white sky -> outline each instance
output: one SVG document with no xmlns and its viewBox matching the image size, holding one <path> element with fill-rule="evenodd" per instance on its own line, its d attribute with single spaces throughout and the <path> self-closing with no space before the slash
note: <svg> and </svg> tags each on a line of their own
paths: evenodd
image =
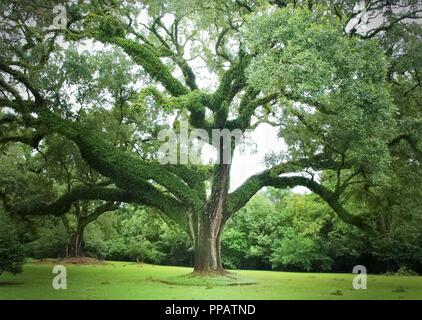
<svg viewBox="0 0 422 320">
<path fill-rule="evenodd" d="M 278 129 L 267 124 L 260 124 L 253 132 L 250 136 L 252 142 L 256 144 L 254 152 L 250 152 L 247 148 L 243 153 L 238 147 L 235 151 L 232 163 L 231 180 L 231 190 L 235 189 L 243 183 L 250 176 L 266 169 L 266 168 L 263 162 L 266 154 L 272 151 L 279 152 L 286 150 L 287 146 L 282 139 L 278 138 Z"/>
</svg>

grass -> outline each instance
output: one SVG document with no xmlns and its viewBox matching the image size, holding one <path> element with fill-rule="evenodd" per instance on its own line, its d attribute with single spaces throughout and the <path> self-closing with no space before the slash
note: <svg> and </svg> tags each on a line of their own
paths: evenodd
<svg viewBox="0 0 422 320">
<path fill-rule="evenodd" d="M 197 275 L 187 274 L 172 276 L 162 276 L 157 278 L 155 281 L 171 285 L 184 286 L 204 286 L 209 288 L 217 286 L 231 286 L 250 285 L 258 283 L 255 279 L 246 278 L 244 275 L 237 272 L 231 272 L 224 275 L 215 275 L 201 276 Z"/>
<path fill-rule="evenodd" d="M 193 270 L 189 268 L 162 266 L 120 262 L 110 262 L 106 264 L 80 265 L 67 264 L 67 290 L 53 290 L 52 281 L 55 275 L 51 273 L 54 264 L 50 263 L 29 263 L 24 266 L 24 272 L 16 276 L 6 273 L 0 276 L 0 299 L 422 299 L 422 277 L 408 276 L 390 276 L 368 275 L 367 290 L 355 290 L 351 287 L 354 274 L 307 273 L 299 273 L 264 271 L 246 271 L 233 272 L 240 282 L 247 285 L 233 285 L 232 280 L 222 278 L 205 280 L 201 283 L 202 279 L 186 276 Z"/>
</svg>

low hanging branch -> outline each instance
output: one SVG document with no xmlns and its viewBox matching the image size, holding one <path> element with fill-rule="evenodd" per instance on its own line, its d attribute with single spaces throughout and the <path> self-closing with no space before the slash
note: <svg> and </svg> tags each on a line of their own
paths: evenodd
<svg viewBox="0 0 422 320">
<path fill-rule="evenodd" d="M 0 192 L 0 196 L 7 211 L 20 216 L 41 215 L 47 215 L 60 216 L 66 214 L 70 209 L 74 202 L 84 200 L 101 200 L 109 202 L 132 203 L 154 207 L 159 209 L 182 227 L 186 227 L 185 206 L 172 197 L 162 193 L 152 186 L 145 184 L 144 188 L 139 188 L 135 191 L 130 191 L 116 188 L 93 186 L 83 186 L 77 187 L 63 195 L 51 203 L 38 203 L 34 202 L 28 203 L 22 201 L 17 205 L 12 205 L 6 194 Z M 105 205 L 98 210 L 108 209 L 109 205 Z"/>
<path fill-rule="evenodd" d="M 240 187 L 230 194 L 228 208 L 229 215 L 235 213 L 247 203 L 251 197 L 264 187 L 269 186 L 282 189 L 289 188 L 293 188 L 297 186 L 304 186 L 321 197 L 339 217 L 343 221 L 361 228 L 366 228 L 367 225 L 363 217 L 368 215 L 353 215 L 344 208 L 340 202 L 336 194 L 320 184 L 311 179 L 300 176 L 289 176 L 275 177 L 271 175 L 269 171 L 252 176 Z"/>
</svg>

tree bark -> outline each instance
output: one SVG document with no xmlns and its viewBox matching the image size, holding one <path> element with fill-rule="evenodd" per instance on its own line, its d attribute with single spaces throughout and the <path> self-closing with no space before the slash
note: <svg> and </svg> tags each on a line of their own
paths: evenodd
<svg viewBox="0 0 422 320">
<path fill-rule="evenodd" d="M 194 221 L 194 215 L 189 215 L 190 219 L 191 238 L 194 244 L 195 257 L 194 264 L 194 273 L 224 273 L 221 257 L 221 246 L 220 241 L 222 231 L 227 220 L 227 216 L 226 212 L 230 165 L 218 165 L 215 174 L 213 187 L 211 194 L 205 213 L 199 213 Z"/>
<path fill-rule="evenodd" d="M 70 255 L 73 257 L 79 257 L 83 256 L 83 253 L 84 241 L 83 237 L 85 226 L 79 225 L 78 224 L 77 229 L 74 233 L 71 238 L 71 246 Z"/>
<path fill-rule="evenodd" d="M 221 232 L 223 229 L 224 225 L 216 220 L 218 219 L 210 220 L 207 219 L 209 223 L 204 223 L 200 228 L 197 238 L 194 244 L 195 257 L 194 262 L 194 273 L 223 273 L 224 269 L 222 265 L 221 254 L 221 247 L 220 240 Z"/>
<path fill-rule="evenodd" d="M 84 255 L 83 248 L 84 250 L 84 231 L 88 224 L 92 223 L 94 221 L 101 215 L 106 212 L 116 210 L 120 205 L 113 202 L 108 202 L 96 208 L 90 212 L 86 202 L 80 206 L 80 204 L 74 205 L 75 209 L 76 220 L 76 230 L 72 231 L 69 225 L 69 223 L 65 216 L 62 217 L 63 222 L 66 229 L 71 235 L 70 242 L 70 255 L 74 257 L 79 257 Z"/>
</svg>

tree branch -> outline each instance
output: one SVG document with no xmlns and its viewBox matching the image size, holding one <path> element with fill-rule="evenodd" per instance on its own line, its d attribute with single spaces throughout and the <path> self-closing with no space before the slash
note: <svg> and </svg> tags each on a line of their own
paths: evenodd
<svg viewBox="0 0 422 320">
<path fill-rule="evenodd" d="M 262 172 L 263 173 L 252 176 L 240 187 L 230 194 L 229 201 L 229 215 L 232 215 L 245 205 L 253 195 L 265 186 L 271 186 L 277 188 L 292 188 L 298 186 L 304 186 L 320 196 L 333 210 L 339 217 L 342 220 L 347 223 L 352 224 L 361 228 L 365 228 L 365 222 L 362 216 L 352 215 L 344 208 L 335 194 L 327 188 L 308 178 L 300 176 L 286 176 L 280 177 L 271 175 L 269 171 Z"/>
<path fill-rule="evenodd" d="M 63 195 L 53 202 L 48 204 L 46 203 L 34 203 L 22 202 L 18 205 L 11 205 L 9 200 L 4 193 L 0 193 L 0 197 L 3 201 L 5 209 L 11 213 L 22 216 L 33 215 L 46 215 L 61 216 L 68 212 L 74 202 L 82 200 L 102 200 L 110 202 L 117 202 L 132 203 L 154 207 L 162 211 L 163 213 L 182 227 L 186 228 L 186 207 L 174 198 L 161 192 L 151 185 L 145 183 L 141 189 L 140 187 L 135 191 L 130 191 L 122 189 L 105 187 L 82 186 L 77 187 Z M 102 210 L 110 211 L 108 206 L 103 206 L 98 208 L 98 214 Z"/>
<path fill-rule="evenodd" d="M 31 84 L 29 80 L 25 75 L 18 71 L 14 69 L 10 68 L 10 66 L 6 64 L 2 61 L 0 61 L 0 70 L 10 75 L 15 79 L 21 83 L 31 92 L 35 99 L 35 103 L 40 103 L 44 100 L 43 99 L 38 90 Z"/>
<path fill-rule="evenodd" d="M 47 125 L 49 130 L 56 132 L 66 137 L 74 142 L 78 147 L 84 160 L 94 169 L 101 174 L 112 179 L 121 188 L 130 190 L 145 186 L 146 181 L 152 180 L 163 187 L 180 200 L 197 209 L 203 205 L 202 199 L 199 192 L 191 188 L 177 176 L 165 169 L 165 167 L 157 163 L 153 163 L 135 157 L 131 154 L 111 145 L 102 139 L 95 133 L 88 130 L 79 123 L 67 121 L 61 118 L 48 110 L 44 109 L 40 112 L 40 121 Z"/>
<path fill-rule="evenodd" d="M 159 54 L 149 45 L 145 44 L 141 44 L 133 40 L 122 38 L 124 37 L 114 37 L 106 38 L 102 37 L 96 37 L 97 40 L 119 46 L 138 64 L 143 67 L 146 72 L 155 80 L 159 82 L 174 96 L 180 96 L 188 93 L 188 89 L 173 76 L 165 64 L 160 61 Z"/>
</svg>

